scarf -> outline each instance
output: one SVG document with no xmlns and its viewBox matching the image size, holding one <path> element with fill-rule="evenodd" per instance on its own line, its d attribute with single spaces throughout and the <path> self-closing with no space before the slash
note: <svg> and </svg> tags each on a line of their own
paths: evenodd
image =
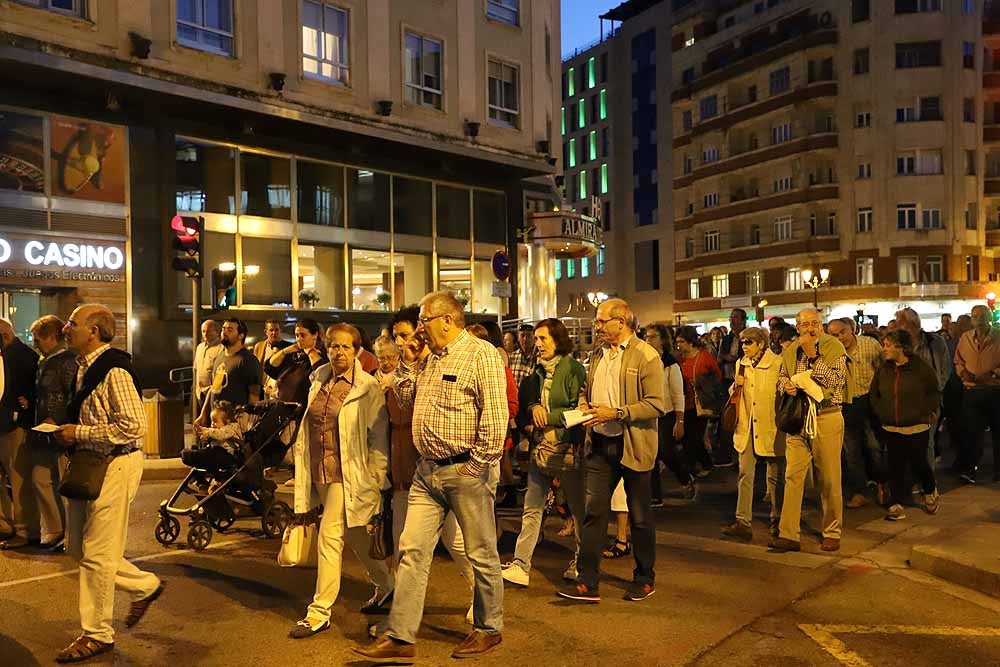
<svg viewBox="0 0 1000 667">
<path fill-rule="evenodd" d="M 545 375 L 541 390 L 541 405 L 549 412 L 549 399 L 554 373 L 559 363 L 562 359 L 562 355 L 557 355 L 547 362 L 540 359 L 538 363 L 543 368 Z"/>
</svg>

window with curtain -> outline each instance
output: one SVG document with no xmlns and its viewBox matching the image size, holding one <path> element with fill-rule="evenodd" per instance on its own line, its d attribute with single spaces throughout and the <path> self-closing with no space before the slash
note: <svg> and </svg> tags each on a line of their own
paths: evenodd
<svg viewBox="0 0 1000 667">
<path fill-rule="evenodd" d="M 303 71 L 306 77 L 346 86 L 350 84 L 349 55 L 349 16 L 347 10 L 325 3 L 312 0 L 303 0 L 302 13 Z"/>
<path fill-rule="evenodd" d="M 176 26 L 178 43 L 192 48 L 228 56 L 233 55 L 234 34 L 233 25 L 233 9 L 232 0 L 177 0 L 176 11 Z M 49 6 L 73 4 L 51 0 Z"/>
<path fill-rule="evenodd" d="M 412 33 L 405 33 L 404 68 L 406 100 L 410 103 L 441 109 L 443 102 L 443 80 L 442 73 L 443 51 L 442 42 Z"/>
<path fill-rule="evenodd" d="M 489 75 L 489 118 L 491 123 L 515 128 L 519 127 L 519 79 L 517 67 L 500 61 L 490 60 L 488 65 Z"/>
</svg>

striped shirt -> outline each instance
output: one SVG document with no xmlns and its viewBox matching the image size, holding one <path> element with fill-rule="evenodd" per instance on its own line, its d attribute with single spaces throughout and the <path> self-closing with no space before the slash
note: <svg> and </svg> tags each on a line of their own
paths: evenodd
<svg viewBox="0 0 1000 667">
<path fill-rule="evenodd" d="M 519 387 L 524 378 L 534 372 L 536 365 L 537 354 L 533 351 L 530 355 L 525 355 L 519 346 L 509 357 L 509 366 L 512 372 L 514 378 L 515 384 Z"/>
<path fill-rule="evenodd" d="M 851 366 L 848 379 L 853 399 L 857 399 L 868 395 L 875 374 L 882 361 L 882 349 L 878 342 L 867 336 L 856 336 L 856 345 L 853 351 L 848 350 L 847 354 L 851 361 Z"/>
<path fill-rule="evenodd" d="M 141 449 L 141 440 L 146 433 L 146 418 L 142 401 L 128 372 L 118 367 L 110 369 L 105 378 L 83 402 L 80 409 L 79 423 L 76 429 L 77 447 L 108 454 L 116 447 L 124 446 L 130 449 Z M 111 348 L 107 343 L 87 355 L 76 358 L 79 365 L 76 377 L 76 392 L 82 388 L 84 374 L 102 353 Z"/>
<path fill-rule="evenodd" d="M 415 447 L 422 457 L 433 459 L 444 459 L 468 452 L 472 456 L 468 464 L 469 471 L 477 474 L 501 457 L 508 420 L 505 368 L 499 353 L 488 341 L 481 340 L 464 331 L 439 354 L 432 354 L 416 381 L 412 430 Z M 402 390 L 399 401 L 404 404 L 410 392 Z"/>
</svg>

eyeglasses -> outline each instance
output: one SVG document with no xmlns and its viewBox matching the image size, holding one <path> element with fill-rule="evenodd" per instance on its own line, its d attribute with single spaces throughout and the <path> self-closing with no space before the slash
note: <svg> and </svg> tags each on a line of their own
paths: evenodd
<svg viewBox="0 0 1000 667">
<path fill-rule="evenodd" d="M 618 320 L 624 322 L 623 318 L 619 317 L 612 317 L 614 318 L 602 319 L 594 319 L 593 322 L 595 326 L 599 326 L 603 327 L 612 321 Z"/>
<path fill-rule="evenodd" d="M 742 346 L 746 346 L 751 345 L 755 343 L 756 342 L 750 339 L 742 339 L 741 338 L 740 343 Z"/>
<path fill-rule="evenodd" d="M 447 316 L 447 314 L 438 314 L 440 315 L 428 316 L 420 316 L 418 319 L 421 324 L 426 325 L 430 322 L 436 319 Z"/>
</svg>

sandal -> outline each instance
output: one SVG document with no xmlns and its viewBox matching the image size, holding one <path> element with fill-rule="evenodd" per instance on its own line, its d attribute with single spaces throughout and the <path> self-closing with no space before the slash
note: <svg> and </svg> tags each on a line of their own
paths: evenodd
<svg viewBox="0 0 1000 667">
<path fill-rule="evenodd" d="M 126 628 L 130 628 L 136 625 L 143 617 L 152 603 L 157 600 L 165 588 L 165 584 L 161 581 L 156 590 L 151 594 L 145 598 L 132 602 L 130 608 L 128 615 L 126 616 L 125 623 Z"/>
<path fill-rule="evenodd" d="M 615 539 L 614 543 L 608 548 L 604 550 L 603 557 L 609 559 L 614 559 L 621 558 L 630 554 L 631 552 L 631 547 L 629 543 Z"/>
<path fill-rule="evenodd" d="M 115 646 L 114 642 L 108 643 L 101 642 L 87 636 L 79 636 L 68 646 L 59 653 L 56 658 L 56 662 L 61 663 L 70 663 L 83 661 L 100 654 L 112 651 Z"/>
</svg>

